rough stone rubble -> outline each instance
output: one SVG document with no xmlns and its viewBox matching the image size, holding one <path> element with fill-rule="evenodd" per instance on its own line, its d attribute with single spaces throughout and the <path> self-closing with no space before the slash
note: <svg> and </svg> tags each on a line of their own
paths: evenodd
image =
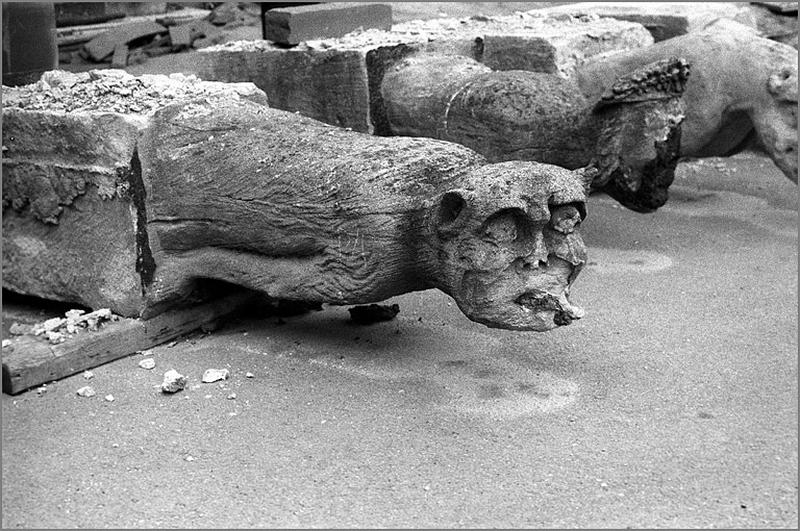
<svg viewBox="0 0 800 531">
<path fill-rule="evenodd" d="M 122 70 L 105 69 L 76 74 L 58 70 L 46 72 L 37 83 L 15 87 L 3 87 L 3 106 L 5 110 L 20 109 L 32 111 L 65 112 L 111 112 L 150 115 L 158 109 L 173 102 L 204 97 L 211 98 L 236 96 L 245 97 L 257 95 L 261 92 L 250 83 L 227 83 L 202 81 L 195 76 L 176 73 L 168 76 L 158 75 L 148 75 L 134 76 Z"/>
</svg>

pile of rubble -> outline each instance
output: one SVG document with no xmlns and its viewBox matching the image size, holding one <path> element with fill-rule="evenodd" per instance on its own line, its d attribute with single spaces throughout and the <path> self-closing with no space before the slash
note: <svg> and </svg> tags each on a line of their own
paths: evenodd
<svg viewBox="0 0 800 531">
<path fill-rule="evenodd" d="M 144 75 L 136 77 L 121 70 L 105 69 L 76 74 L 62 71 L 47 71 L 37 83 L 15 87 L 4 87 L 3 104 L 5 109 L 22 109 L 30 111 L 64 112 L 95 111 L 148 114 L 173 101 L 201 97 L 229 96 L 233 93 L 244 96 L 256 90 L 248 84 L 230 84 L 202 81 L 193 75 L 173 74 L 169 76 L 155 75 Z"/>
<path fill-rule="evenodd" d="M 119 317 L 106 308 L 87 313 L 83 310 L 75 309 L 67 311 L 63 317 L 55 317 L 33 325 L 27 325 L 16 323 L 12 324 L 9 331 L 11 335 L 30 335 L 43 337 L 51 344 L 57 344 L 62 343 L 70 337 L 85 331 L 98 331 L 104 323 L 116 321 Z"/>
<path fill-rule="evenodd" d="M 168 12 L 159 16 L 133 17 L 110 23 L 61 28 L 56 31 L 61 64 L 84 60 L 93 63 L 110 63 L 117 68 L 144 62 L 150 57 L 179 52 L 192 48 L 197 49 L 219 43 L 224 39 L 223 30 L 256 23 L 258 16 L 252 12 L 252 7 L 247 3 L 230 2 L 219 4 L 212 10 L 189 8 Z"/>
</svg>

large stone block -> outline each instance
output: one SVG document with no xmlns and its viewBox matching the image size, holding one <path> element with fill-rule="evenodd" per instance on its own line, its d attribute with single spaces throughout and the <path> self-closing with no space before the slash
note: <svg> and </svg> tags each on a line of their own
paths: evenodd
<svg viewBox="0 0 800 531">
<path fill-rule="evenodd" d="M 266 12 L 264 21 L 265 37 L 280 44 L 294 45 L 307 40 L 340 37 L 359 28 L 390 29 L 392 24 L 392 13 L 390 5 L 381 4 L 342 2 L 274 8 Z"/>
<path fill-rule="evenodd" d="M 715 20 L 721 18 L 728 18 L 755 28 L 757 19 L 746 3 L 728 2 L 579 2 L 533 10 L 528 13 L 581 16 L 592 15 L 640 23 L 651 33 L 656 42 L 701 29 Z"/>
<path fill-rule="evenodd" d="M 150 117 L 157 110 L 172 103 L 198 97 L 225 99 L 247 98 L 266 103 L 264 95 L 251 84 L 223 85 L 180 76 L 144 76 L 137 78 L 113 69 L 77 75 L 64 72 L 47 72 L 37 84 L 13 88 L 3 87 L 3 287 L 21 293 L 50 299 L 74 302 L 95 308 L 107 306 L 120 315 L 137 316 L 143 308 L 143 279 L 153 271 L 148 249 L 144 207 L 146 193 L 138 151 L 139 138 L 149 124 Z"/>
<path fill-rule="evenodd" d="M 305 42 L 290 49 L 265 41 L 240 41 L 203 49 L 199 55 L 198 75 L 204 79 L 223 81 L 251 81 L 267 94 L 273 107 L 297 112 L 324 122 L 365 132 L 387 133 L 379 88 L 385 69 L 400 59 L 418 51 L 465 56 L 478 61 L 495 70 L 523 69 L 569 76 L 575 67 L 587 57 L 614 50 L 627 50 L 652 44 L 652 38 L 641 25 L 593 16 L 583 17 L 533 15 L 521 13 L 513 16 L 415 21 L 393 26 L 390 31 L 370 30 L 352 33 L 340 38 Z"/>
</svg>

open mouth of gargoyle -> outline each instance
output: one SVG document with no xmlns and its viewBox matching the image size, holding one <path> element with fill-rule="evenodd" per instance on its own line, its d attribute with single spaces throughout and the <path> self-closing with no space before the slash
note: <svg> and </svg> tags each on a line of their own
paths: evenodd
<svg viewBox="0 0 800 531">
<path fill-rule="evenodd" d="M 546 291 L 534 289 L 524 292 L 513 301 L 525 310 L 530 312 L 541 313 L 550 311 L 554 312 L 553 317 L 554 324 L 561 326 L 570 324 L 573 320 L 582 318 L 585 314 L 583 309 L 569 302 L 566 293 L 562 292 L 559 296 Z"/>
</svg>

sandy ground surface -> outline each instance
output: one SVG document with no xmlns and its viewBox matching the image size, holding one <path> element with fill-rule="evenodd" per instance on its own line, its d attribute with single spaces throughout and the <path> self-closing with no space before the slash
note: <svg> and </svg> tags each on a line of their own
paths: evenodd
<svg viewBox="0 0 800 531">
<path fill-rule="evenodd" d="M 667 206 L 648 216 L 625 210 L 605 196 L 592 196 L 583 232 L 591 258 L 575 285 L 574 299 L 588 310 L 585 319 L 546 334 L 492 330 L 466 320 L 448 297 L 434 290 L 395 298 L 402 311 L 395 320 L 362 328 L 348 323 L 346 308 L 330 308 L 298 317 L 236 320 L 209 334 L 198 333 L 152 351 L 156 369 L 140 369 L 138 355 L 98 367 L 89 382 L 79 374 L 48 386 L 46 392 L 2 397 L 2 527 L 587 527 L 797 527 L 797 368 L 798 190 L 765 158 L 751 154 L 682 164 Z M 396 20 L 487 13 L 484 3 L 438 3 L 395 7 Z M 191 71 L 191 53 L 160 57 L 131 71 Z M 158 391 L 163 373 L 172 367 L 189 377 L 189 387 L 174 396 Z M 222 384 L 201 384 L 204 370 L 228 367 L 233 377 Z M 541 3 L 498 3 L 492 13 L 529 9 Z M 4 333 L 15 318 L 30 317 L 32 312 L 5 307 Z M 94 398 L 80 398 L 75 391 L 88 383 L 98 391 Z M 232 38 L 256 38 L 253 27 L 240 27 Z"/>
<path fill-rule="evenodd" d="M 669 203 L 655 214 L 641 215 L 621 208 L 606 196 L 593 196 L 583 234 L 590 247 L 590 262 L 576 283 L 574 298 L 588 310 L 585 319 L 545 334 L 492 330 L 466 320 L 447 296 L 433 290 L 395 298 L 402 311 L 395 320 L 363 328 L 348 324 L 346 308 L 333 308 L 287 319 L 238 320 L 216 330 L 153 349 L 154 371 L 140 369 L 137 355 L 96 368 L 91 382 L 78 375 L 49 386 L 44 394 L 2 395 L 2 527 L 429 527 L 797 527 L 797 189 L 764 157 L 748 155 L 682 164 Z M 173 367 L 190 378 L 188 390 L 166 396 L 157 389 L 163 373 Z M 233 377 L 222 384 L 201 384 L 202 372 L 211 368 L 229 368 Z M 89 382 L 99 395 L 81 399 L 75 391 Z"/>
</svg>

